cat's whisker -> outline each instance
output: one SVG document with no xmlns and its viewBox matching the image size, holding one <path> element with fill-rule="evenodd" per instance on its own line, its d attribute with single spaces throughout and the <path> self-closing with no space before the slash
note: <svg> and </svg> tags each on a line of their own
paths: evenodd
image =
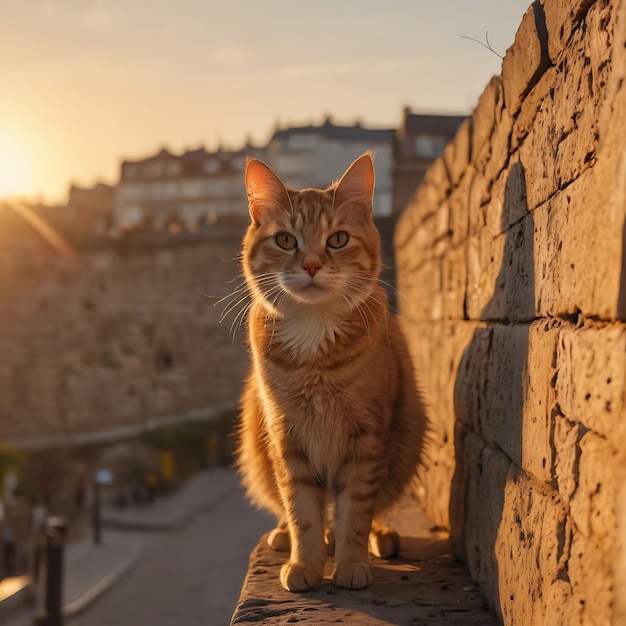
<svg viewBox="0 0 626 626">
<path fill-rule="evenodd" d="M 252 300 L 251 294 L 247 292 L 240 298 L 236 301 L 228 305 L 224 310 L 221 315 L 219 322 L 221 323 L 231 312 L 239 307 L 239 305 L 246 301 L 248 299 Z"/>
<path fill-rule="evenodd" d="M 234 340 L 235 335 L 239 332 L 243 323 L 246 318 L 248 313 L 254 302 L 252 299 L 251 301 L 244 306 L 237 314 L 231 324 L 230 331 L 229 331 Z"/>
</svg>

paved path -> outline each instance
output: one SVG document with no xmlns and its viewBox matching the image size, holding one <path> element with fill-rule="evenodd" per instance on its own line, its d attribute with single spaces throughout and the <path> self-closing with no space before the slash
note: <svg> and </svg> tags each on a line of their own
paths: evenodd
<svg viewBox="0 0 626 626">
<path fill-rule="evenodd" d="M 115 531 L 105 531 L 102 545 L 95 547 L 88 543 L 69 545 L 66 558 L 65 605 L 67 626 L 161 626 L 228 625 L 239 596 L 251 551 L 260 536 L 272 527 L 273 519 L 248 505 L 236 474 L 229 470 L 218 469 L 200 475 L 177 493 L 150 507 L 115 513 Z M 31 626 L 33 617 L 33 609 L 12 616 L 3 626 Z"/>
<path fill-rule="evenodd" d="M 144 548 L 141 559 L 119 584 L 114 586 L 83 613 L 68 620 L 68 626 L 137 626 L 143 624 L 154 626 L 217 626 L 228 625 L 239 595 L 248 564 L 249 556 L 260 535 L 272 527 L 272 521 L 269 517 L 250 508 L 241 490 L 235 486 L 221 495 L 212 507 L 197 515 L 185 526 L 174 532 L 153 536 Z"/>
</svg>

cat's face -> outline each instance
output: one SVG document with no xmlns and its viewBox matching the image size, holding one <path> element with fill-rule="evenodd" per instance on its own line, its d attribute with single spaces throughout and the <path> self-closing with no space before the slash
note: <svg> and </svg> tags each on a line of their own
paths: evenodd
<svg viewBox="0 0 626 626">
<path fill-rule="evenodd" d="M 256 297 L 260 298 L 270 313 L 283 313 L 289 305 L 330 306 L 335 310 L 353 309 L 370 295 L 380 272 L 379 235 L 371 220 L 371 200 L 373 192 L 373 168 L 370 155 L 364 155 L 353 164 L 339 182 L 325 190 L 309 189 L 298 191 L 288 190 L 266 165 L 258 161 L 249 161 L 246 178 L 252 221 L 244 242 L 244 269 L 248 283 Z"/>
</svg>

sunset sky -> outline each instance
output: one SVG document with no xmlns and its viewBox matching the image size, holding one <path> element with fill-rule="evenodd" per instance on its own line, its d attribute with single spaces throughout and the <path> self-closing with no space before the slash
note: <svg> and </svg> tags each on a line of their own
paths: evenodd
<svg viewBox="0 0 626 626">
<path fill-rule="evenodd" d="M 0 196 L 14 192 L 63 202 L 70 182 L 90 186 L 99 180 L 116 183 L 121 158 L 142 158 L 164 147 L 176 152 L 201 147 L 241 147 L 248 136 L 256 143 L 267 142 L 276 125 L 318 123 L 329 113 L 336 123 L 396 127 L 405 104 L 418 112 L 470 113 L 491 75 L 500 73 L 501 59 L 465 36 L 483 40 L 487 30 L 492 47 L 502 56 L 511 43 L 530 0 L 268 0 L 0 0 Z"/>
</svg>

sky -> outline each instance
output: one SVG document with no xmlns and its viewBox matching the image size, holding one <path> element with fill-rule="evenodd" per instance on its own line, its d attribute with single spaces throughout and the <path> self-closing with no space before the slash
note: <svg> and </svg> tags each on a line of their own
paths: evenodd
<svg viewBox="0 0 626 626">
<path fill-rule="evenodd" d="M 248 139 L 260 145 L 267 142 L 278 125 L 282 127 L 320 123 L 329 114 L 335 123 L 390 128 L 399 126 L 405 105 L 419 113 L 470 114 L 490 77 L 501 72 L 501 58 L 468 37 L 485 42 L 485 32 L 493 49 L 502 56 L 514 40 L 515 32 L 531 0 L 129 0 L 0 0 L 0 196 L 20 194 L 50 202 L 65 201 L 70 183 L 88 187 L 100 181 L 116 184 L 122 159 L 143 159 L 164 147 L 177 154 L 189 149 L 241 148 Z"/>
</svg>

